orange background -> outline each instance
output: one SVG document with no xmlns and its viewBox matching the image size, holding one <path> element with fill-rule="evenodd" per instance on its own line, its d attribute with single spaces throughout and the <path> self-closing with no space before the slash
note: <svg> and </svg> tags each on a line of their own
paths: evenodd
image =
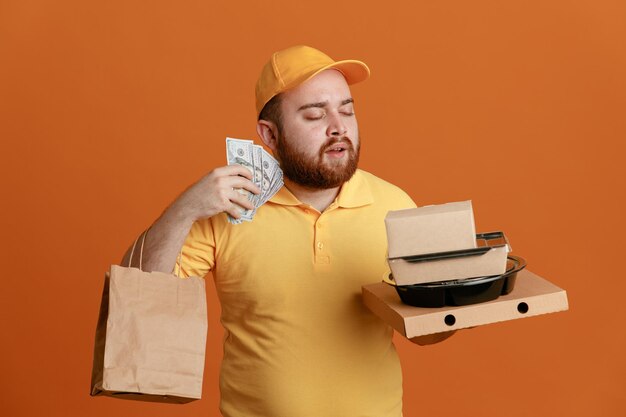
<svg viewBox="0 0 626 417">
<path fill-rule="evenodd" d="M 626 3 L 622 1 L 431 1 L 367 3 L 362 1 L 108 1 L 104 2 L 7 0 L 0 2 L 0 136 L 2 140 L 2 265 L 6 265 L 0 297 L 0 413 L 4 416 L 210 416 L 218 414 L 218 376 L 222 333 L 214 288 L 209 284 L 210 321 L 203 400 L 182 406 L 140 403 L 88 396 L 95 325 L 105 269 L 118 261 L 133 238 L 153 221 L 177 194 L 212 168 L 225 164 L 224 137 L 255 138 L 253 87 L 258 72 L 272 51 L 300 43 L 311 44 L 335 58 L 361 58 L 372 67 L 372 79 L 353 88 L 363 142 L 362 167 L 404 188 L 419 205 L 473 199 L 478 231 L 505 230 L 517 254 L 526 258 L 530 269 L 569 291 L 570 311 L 464 330 L 443 344 L 423 348 L 396 337 L 404 369 L 405 416 L 623 416 L 626 385 L 625 279 L 623 269 L 626 114 Z"/>
</svg>

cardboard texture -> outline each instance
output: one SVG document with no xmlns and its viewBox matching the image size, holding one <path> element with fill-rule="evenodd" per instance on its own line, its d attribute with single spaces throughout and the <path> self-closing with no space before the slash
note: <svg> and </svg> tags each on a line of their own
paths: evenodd
<svg viewBox="0 0 626 417">
<path fill-rule="evenodd" d="M 471 201 L 463 201 L 394 211 L 390 211 L 385 218 L 385 222 L 388 238 L 388 246 L 389 258 L 417 255 L 473 248 L 476 244 L 475 238 L 476 234 Z"/>
<path fill-rule="evenodd" d="M 126 399 L 157 402 L 182 403 L 201 398 L 207 328 L 207 316 L 204 279 L 198 277 L 182 278 L 159 272 L 147 273 L 135 268 L 127 268 L 113 265 L 106 277 L 96 335 L 91 387 L 91 396 L 103 395 Z"/>
<path fill-rule="evenodd" d="M 465 257 L 435 260 L 434 261 L 412 262 L 402 259 L 389 259 L 388 262 L 393 275 L 393 279 L 397 285 L 409 285 L 433 282 L 503 274 L 506 270 L 506 266 L 508 250 L 507 246 L 493 247 L 487 252 L 483 254 Z"/>
<path fill-rule="evenodd" d="M 518 273 L 515 288 L 510 294 L 501 296 L 495 300 L 483 303 L 457 307 L 425 308 L 415 307 L 403 304 L 393 287 L 383 282 L 362 287 L 363 300 L 366 306 L 376 315 L 387 323 L 401 334 L 408 338 L 454 330 L 567 310 L 568 304 L 566 291 L 558 287 L 546 280 L 527 270 L 523 270 Z"/>
<path fill-rule="evenodd" d="M 476 235 L 471 201 L 458 202 L 420 207 L 406 210 L 390 211 L 385 219 L 388 241 L 388 263 L 393 275 L 393 279 L 399 286 L 503 274 L 506 269 L 507 256 L 509 249 L 506 239 L 502 233 L 504 245 L 492 245 L 486 253 L 468 253 L 487 243 Z M 460 256 L 459 252 L 464 252 L 466 256 Z M 429 255 L 427 259 L 423 259 L 425 255 Z"/>
</svg>

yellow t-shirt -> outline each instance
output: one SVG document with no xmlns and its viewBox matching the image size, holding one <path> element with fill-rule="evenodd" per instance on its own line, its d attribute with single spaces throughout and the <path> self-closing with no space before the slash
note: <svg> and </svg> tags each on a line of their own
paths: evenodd
<svg viewBox="0 0 626 417">
<path fill-rule="evenodd" d="M 225 417 L 354 417 L 397 417 L 402 415 L 402 386 L 400 365 L 392 340 L 392 329 L 367 310 L 361 299 L 361 286 L 380 281 L 387 267 L 386 260 L 387 245 L 384 218 L 388 211 L 416 206 L 401 189 L 359 169 L 352 179 L 344 184 L 336 200 L 322 213 L 300 201 L 284 187 L 267 203 L 258 209 L 252 222 L 230 225 L 224 213 L 195 223 L 184 245 L 181 271 L 183 276 L 204 276 L 212 270 L 222 309 L 221 321 L 225 329 L 224 352 L 220 378 L 221 400 L 220 409 Z"/>
</svg>

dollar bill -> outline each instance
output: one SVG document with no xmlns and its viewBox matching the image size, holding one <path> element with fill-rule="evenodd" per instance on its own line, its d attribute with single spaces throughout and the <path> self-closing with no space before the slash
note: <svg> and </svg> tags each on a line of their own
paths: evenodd
<svg viewBox="0 0 626 417">
<path fill-rule="evenodd" d="M 243 166 L 248 169 L 253 176 L 255 175 L 255 170 L 253 154 L 253 148 L 254 146 L 252 141 L 232 138 L 226 138 L 227 160 L 228 165 L 232 165 L 237 164 Z M 241 216 L 240 220 L 247 221 L 251 221 L 253 210 L 249 210 L 242 207 L 240 211 Z M 253 193 L 244 189 L 236 189 L 236 191 L 245 196 L 250 201 L 254 203 L 255 197 Z"/>
<path fill-rule="evenodd" d="M 261 205 L 268 201 L 283 185 L 282 178 L 282 171 L 278 163 L 270 154 L 263 150 L 262 161 L 263 173 L 262 192 Z"/>
<path fill-rule="evenodd" d="M 262 189 L 263 174 L 263 170 L 262 157 L 264 150 L 261 146 L 257 145 L 253 145 L 253 156 L 254 168 L 253 183 L 260 189 Z M 253 202 L 256 208 L 261 205 L 259 203 L 262 197 L 263 193 L 258 195 L 254 195 Z"/>
<path fill-rule="evenodd" d="M 257 195 L 242 189 L 237 190 L 254 204 L 254 210 L 248 210 L 241 208 L 241 218 L 237 219 L 228 216 L 228 221 L 233 224 L 239 224 L 245 221 L 252 221 L 257 209 L 268 201 L 283 185 L 283 174 L 278 161 L 274 158 L 259 145 L 254 145 L 253 141 L 240 139 L 226 138 L 227 160 L 229 165 L 238 164 L 247 168 L 252 173 L 252 181 L 262 192 Z"/>
</svg>

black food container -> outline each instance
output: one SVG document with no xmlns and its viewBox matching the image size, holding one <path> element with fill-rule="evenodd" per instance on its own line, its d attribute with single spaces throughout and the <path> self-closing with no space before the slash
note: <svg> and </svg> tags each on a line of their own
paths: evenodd
<svg viewBox="0 0 626 417">
<path fill-rule="evenodd" d="M 471 278 L 466 279 L 419 284 L 398 286 L 388 281 L 384 281 L 395 287 L 403 303 L 414 306 L 423 307 L 462 306 L 490 301 L 497 298 L 501 295 L 508 294 L 514 289 L 517 273 L 526 266 L 525 259 L 510 254 L 507 258 L 507 268 L 505 273 L 501 275 Z"/>
</svg>

